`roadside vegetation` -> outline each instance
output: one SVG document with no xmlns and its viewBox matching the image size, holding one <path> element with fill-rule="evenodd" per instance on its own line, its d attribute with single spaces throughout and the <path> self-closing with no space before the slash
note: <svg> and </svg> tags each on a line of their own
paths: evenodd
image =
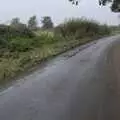
<svg viewBox="0 0 120 120">
<path fill-rule="evenodd" d="M 42 27 L 38 27 L 38 22 L 36 16 L 34 16 L 29 19 L 28 24 L 28 25 L 21 23 L 19 18 L 13 18 L 10 25 L 5 25 L 1 24 L 0 27 L 0 85 L 1 85 L 13 79 L 10 79 L 14 77 L 18 74 L 18 73 L 23 72 L 35 65 L 39 64 L 48 58 L 59 54 L 77 46 L 82 45 L 103 36 L 110 35 L 111 33 L 111 29 L 106 25 L 102 25 L 97 22 L 92 20 L 82 19 L 70 19 L 66 21 L 55 27 L 52 21 L 51 17 L 47 16 L 43 17 L 41 21 L 42 23 Z"/>
<path fill-rule="evenodd" d="M 120 34 L 120 25 L 115 26 L 117 25 L 115 25 L 111 25 L 113 26 L 110 26 L 112 36 L 113 35 L 115 35 Z"/>
</svg>

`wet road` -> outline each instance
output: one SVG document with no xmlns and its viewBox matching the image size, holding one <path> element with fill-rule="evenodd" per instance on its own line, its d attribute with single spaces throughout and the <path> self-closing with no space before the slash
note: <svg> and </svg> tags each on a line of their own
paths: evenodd
<svg viewBox="0 0 120 120">
<path fill-rule="evenodd" d="M 0 93 L 0 120 L 120 120 L 120 97 L 119 82 L 120 78 L 119 74 L 120 66 L 120 36 L 113 36 L 115 37 L 110 37 L 99 40 L 88 45 L 83 46 L 72 51 L 66 53 L 52 61 L 49 62 L 44 68 L 40 69 L 29 75 L 23 78 L 16 83 L 12 86 Z"/>
</svg>

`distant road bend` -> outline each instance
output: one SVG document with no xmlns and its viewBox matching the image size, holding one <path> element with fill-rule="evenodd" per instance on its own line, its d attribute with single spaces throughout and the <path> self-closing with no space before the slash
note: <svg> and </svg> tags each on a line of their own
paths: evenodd
<svg viewBox="0 0 120 120">
<path fill-rule="evenodd" d="M 12 86 L 0 93 L 0 120 L 120 120 L 120 36 L 114 36 L 110 37 L 107 37 L 81 47 L 77 48 L 62 55 L 49 62 L 46 67 L 37 70 L 31 74 L 26 76 L 20 80 Z"/>
</svg>

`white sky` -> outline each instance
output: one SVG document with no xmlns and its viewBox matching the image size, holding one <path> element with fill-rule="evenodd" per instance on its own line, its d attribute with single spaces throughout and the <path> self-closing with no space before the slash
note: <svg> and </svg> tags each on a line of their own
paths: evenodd
<svg viewBox="0 0 120 120">
<path fill-rule="evenodd" d="M 109 7 L 100 7 L 98 4 L 98 0 L 81 0 L 80 5 L 78 6 L 74 6 L 66 0 L 2 0 L 0 6 L 0 22 L 3 23 L 3 22 L 6 23 L 14 17 L 20 17 L 22 22 L 23 21 L 26 22 L 29 18 L 29 17 L 33 15 L 37 15 L 39 21 L 42 16 L 51 16 L 56 25 L 62 22 L 66 18 L 76 17 L 80 17 L 84 16 L 91 19 L 91 18 L 97 20 L 102 23 L 113 24 L 119 24 L 120 22 L 120 20 L 118 20 L 118 14 L 114 13 L 112 13 Z"/>
</svg>

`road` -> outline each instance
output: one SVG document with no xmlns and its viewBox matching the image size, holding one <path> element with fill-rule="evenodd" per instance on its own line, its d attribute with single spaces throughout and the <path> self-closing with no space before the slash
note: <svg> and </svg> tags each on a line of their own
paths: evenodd
<svg viewBox="0 0 120 120">
<path fill-rule="evenodd" d="M 120 36 L 113 36 L 111 37 L 107 37 L 94 42 L 85 46 L 79 47 L 60 56 L 56 58 L 48 63 L 46 63 L 45 67 L 39 69 L 33 72 L 32 74 L 25 76 L 19 80 L 13 85 L 0 93 L 0 120 L 120 120 L 120 86 L 119 82 L 120 78 L 119 71 L 120 73 Z"/>
</svg>

